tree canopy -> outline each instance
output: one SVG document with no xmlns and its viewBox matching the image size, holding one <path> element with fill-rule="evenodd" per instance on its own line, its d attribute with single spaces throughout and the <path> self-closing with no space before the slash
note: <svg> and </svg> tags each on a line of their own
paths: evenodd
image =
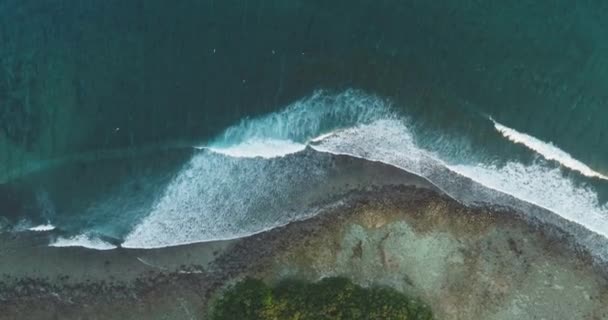
<svg viewBox="0 0 608 320">
<path fill-rule="evenodd" d="M 229 288 L 212 306 L 210 319 L 215 320 L 306 320 L 310 319 L 355 320 L 359 319 L 408 320 L 428 320 L 433 319 L 430 309 L 418 299 L 411 298 L 393 289 L 380 287 L 364 288 L 355 284 L 344 278 L 327 278 L 315 283 L 311 283 L 295 280 L 286 280 L 273 287 L 266 285 L 263 281 L 248 278 Z"/>
</svg>

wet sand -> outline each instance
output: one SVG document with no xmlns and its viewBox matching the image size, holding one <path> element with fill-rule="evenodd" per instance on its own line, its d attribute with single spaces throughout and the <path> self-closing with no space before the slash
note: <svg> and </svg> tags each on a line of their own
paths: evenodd
<svg viewBox="0 0 608 320">
<path fill-rule="evenodd" d="M 362 284 L 388 285 L 417 296 L 428 302 L 440 319 L 603 319 L 608 317 L 608 285 L 605 268 L 587 252 L 558 230 L 529 223 L 515 213 L 466 208 L 431 190 L 409 186 L 383 186 L 350 193 L 341 200 L 339 205 L 319 216 L 239 240 L 205 243 L 154 250 L 130 250 L 96 251 L 79 248 L 48 248 L 43 234 L 24 234 L 15 239 L 2 234 L 0 253 L 0 319 L 203 319 L 210 299 L 224 286 L 245 276 L 259 277 L 274 282 L 288 275 L 314 280 L 324 276 L 342 275 Z"/>
</svg>

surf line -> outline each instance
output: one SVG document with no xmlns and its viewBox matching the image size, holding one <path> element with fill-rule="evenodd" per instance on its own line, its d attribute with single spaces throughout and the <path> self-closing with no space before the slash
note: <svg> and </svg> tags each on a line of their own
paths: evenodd
<svg viewBox="0 0 608 320">
<path fill-rule="evenodd" d="M 493 122 L 495 129 L 505 137 L 512 142 L 523 145 L 529 149 L 539 154 L 548 160 L 555 161 L 570 169 L 578 172 L 587 177 L 603 179 L 608 181 L 608 176 L 607 176 L 595 171 L 585 164 L 571 156 L 571 155 L 550 142 L 545 142 L 528 134 L 520 132 L 495 121 L 491 116 L 489 120 Z"/>
</svg>

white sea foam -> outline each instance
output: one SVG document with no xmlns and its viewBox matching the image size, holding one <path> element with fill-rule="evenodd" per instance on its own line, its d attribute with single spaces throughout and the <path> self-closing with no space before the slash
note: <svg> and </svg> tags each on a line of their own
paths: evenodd
<svg viewBox="0 0 608 320">
<path fill-rule="evenodd" d="M 191 160 L 168 186 L 148 216 L 126 237 L 123 247 L 151 248 L 205 241 L 234 238 L 252 234 L 310 216 L 317 211 L 305 205 L 326 196 L 316 194 L 327 182 L 327 174 L 331 167 L 331 160 L 326 157 L 313 157 L 304 153 L 293 155 L 304 150 L 307 142 L 325 132 L 362 123 L 368 123 L 379 117 L 386 117 L 390 113 L 385 102 L 376 97 L 352 90 L 336 95 L 318 92 L 289 106 L 285 110 L 262 117 L 244 120 L 227 130 L 195 156 Z"/>
<path fill-rule="evenodd" d="M 393 116 L 388 102 L 376 96 L 366 94 L 356 90 L 348 90 L 335 96 L 323 91 L 316 92 L 311 96 L 295 102 L 288 106 L 284 110 L 256 118 L 244 119 L 237 124 L 226 129 L 218 138 L 211 142 L 210 148 L 223 148 L 238 145 L 248 141 L 289 141 L 299 143 L 305 143 L 325 132 L 329 132 L 338 128 L 346 128 L 361 124 L 369 123 L 376 120 L 389 118 Z"/>
<path fill-rule="evenodd" d="M 316 137 L 309 140 L 309 143 L 316 143 L 320 142 L 325 139 L 329 137 L 330 137 L 336 133 L 332 131 L 333 132 L 324 133 Z"/>
<path fill-rule="evenodd" d="M 568 153 L 559 148 L 550 142 L 546 142 L 527 134 L 519 132 L 516 130 L 508 127 L 490 119 L 494 122 L 494 127 L 506 138 L 515 143 L 523 145 L 541 155 L 546 159 L 559 162 L 563 166 L 580 173 L 588 177 L 598 178 L 608 180 L 608 177 L 594 170 L 580 161 L 574 158 Z"/>
<path fill-rule="evenodd" d="M 382 162 L 388 164 L 394 165 L 418 175 L 425 176 L 424 173 L 440 163 L 429 152 L 418 147 L 414 140 L 414 136 L 402 120 L 379 120 L 372 123 L 359 125 L 351 128 L 338 130 L 313 143 L 312 148 L 316 150 L 336 154 L 347 155 L 369 160 Z"/>
<path fill-rule="evenodd" d="M 49 223 L 41 225 L 40 225 L 28 228 L 29 231 L 40 232 L 45 232 L 55 230 L 56 228 L 55 226 Z"/>
<path fill-rule="evenodd" d="M 116 249 L 117 247 L 100 239 L 99 238 L 84 234 L 68 238 L 60 237 L 48 246 L 55 247 L 83 247 L 96 250 L 107 250 Z"/>
<path fill-rule="evenodd" d="M 485 201 L 494 204 L 517 207 L 510 199 L 501 196 L 487 194 L 483 197 L 479 194 L 467 195 L 463 188 L 466 183 L 455 178 L 451 171 L 491 189 L 552 211 L 564 218 L 584 226 L 588 229 L 604 236 L 608 236 L 608 208 L 604 205 L 600 204 L 597 195 L 593 190 L 576 185 L 558 170 L 538 164 L 528 165 L 512 162 L 500 167 L 478 163 L 469 165 L 461 164 L 449 164 L 449 159 L 443 159 L 435 153 L 417 146 L 413 134 L 402 121 L 378 121 L 371 124 L 340 131 L 312 147 L 320 151 L 349 155 L 390 164 L 427 178 L 451 196 L 468 204 Z"/>
<path fill-rule="evenodd" d="M 168 186 L 148 216 L 126 237 L 123 247 L 132 248 L 153 248 L 197 242 L 230 239 L 249 235 L 294 221 L 308 215 L 307 210 L 299 199 L 321 187 L 326 180 L 327 169 L 330 165 L 329 159 L 316 159 L 299 154 L 268 159 L 257 157 L 232 157 L 205 150 L 197 153 Z"/>
<path fill-rule="evenodd" d="M 210 147 L 208 149 L 214 152 L 233 157 L 242 158 L 250 158 L 259 157 L 268 159 L 270 158 L 279 157 L 305 150 L 306 145 L 287 140 L 267 139 L 252 139 L 233 146 L 221 147 Z"/>
<path fill-rule="evenodd" d="M 608 236 L 608 207 L 599 203 L 596 193 L 589 189 L 576 185 L 570 180 L 564 177 L 559 169 L 546 167 L 540 164 L 526 165 L 515 162 L 510 162 L 501 167 L 480 164 L 474 165 L 455 165 L 449 166 L 450 169 L 487 187 L 502 192 L 551 211 L 570 221 L 575 222 L 603 236 Z"/>
<path fill-rule="evenodd" d="M 598 201 L 597 195 L 593 190 L 575 184 L 556 169 L 541 163 L 529 165 L 512 162 L 500 167 L 479 163 L 453 163 L 450 158 L 420 147 L 416 142 L 415 135 L 405 120 L 397 118 L 382 100 L 351 91 L 334 97 L 317 94 L 294 104 L 282 111 L 260 118 L 245 120 L 230 128 L 206 150 L 196 155 L 168 187 L 152 211 L 127 237 L 123 246 L 137 248 L 150 248 L 204 241 L 235 238 L 252 234 L 314 215 L 317 211 L 307 210 L 296 200 L 327 183 L 327 174 L 331 164 L 314 153 L 301 151 L 307 145 L 319 152 L 344 155 L 385 163 L 416 174 L 427 179 L 449 195 L 467 205 L 475 205 L 481 202 L 512 207 L 524 212 L 533 204 L 546 209 L 601 235 L 608 236 L 608 209 Z M 546 144 L 540 145 L 527 137 L 527 142 L 546 153 Z M 507 130 L 514 139 L 523 137 Z M 567 162 L 561 153 L 560 160 Z M 444 142 L 449 144 L 449 136 Z"/>
</svg>

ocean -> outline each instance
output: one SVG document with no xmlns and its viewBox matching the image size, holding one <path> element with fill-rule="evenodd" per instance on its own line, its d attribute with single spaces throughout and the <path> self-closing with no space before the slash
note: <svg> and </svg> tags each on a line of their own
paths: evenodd
<svg viewBox="0 0 608 320">
<path fill-rule="evenodd" d="M 336 157 L 344 156 L 391 165 L 426 179 L 440 191 L 466 205 L 506 207 L 543 221 L 547 215 L 535 216 L 536 207 L 602 237 L 608 237 L 608 37 L 608 3 L 600 1 L 451 1 L 269 1 L 253 0 L 211 1 L 130 1 L 0 0 L 0 228 L 5 232 L 47 232 L 51 246 L 84 246 L 98 249 L 163 247 L 246 236 L 314 216 L 341 201 L 347 193 L 369 187 Z"/>
</svg>

